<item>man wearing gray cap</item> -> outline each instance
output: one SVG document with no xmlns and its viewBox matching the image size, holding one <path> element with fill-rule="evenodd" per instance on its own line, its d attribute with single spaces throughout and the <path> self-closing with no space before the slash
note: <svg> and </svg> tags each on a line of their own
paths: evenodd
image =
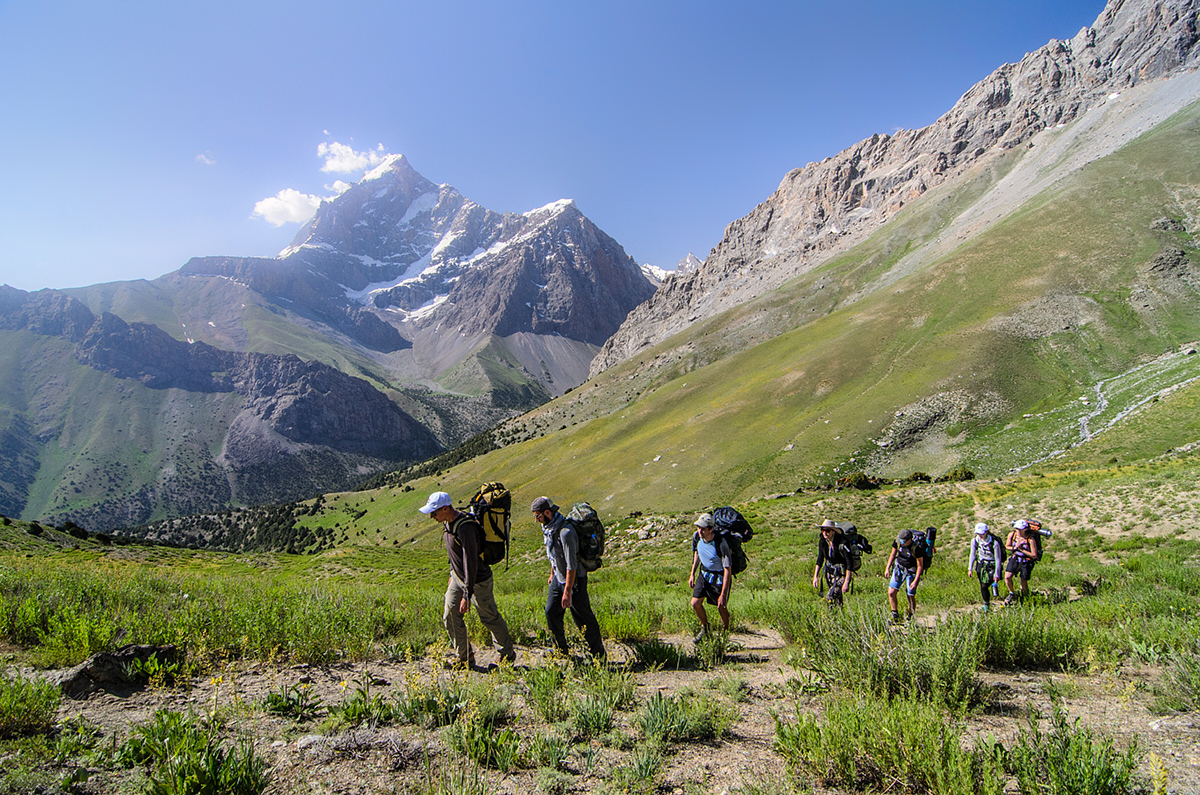
<svg viewBox="0 0 1200 795">
<path fill-rule="evenodd" d="M 701 513 L 693 524 L 697 528 L 693 535 L 693 561 L 688 584 L 693 588 L 691 606 L 700 623 L 700 629 L 693 641 L 698 644 L 709 634 L 709 623 L 705 602 L 716 606 L 721 620 L 723 632 L 728 632 L 730 628 L 730 615 L 728 604 L 732 582 L 733 552 L 729 541 L 723 537 L 716 537 L 713 515 L 709 513 Z"/>
<path fill-rule="evenodd" d="M 900 615 L 898 611 L 898 591 L 905 586 L 908 603 L 908 618 L 912 619 L 916 610 L 916 589 L 925 567 L 925 556 L 915 548 L 913 530 L 904 528 L 899 533 L 885 566 L 884 577 L 890 576 L 888 588 L 888 599 L 891 610 L 891 617 L 894 622 L 900 622 Z"/>
<path fill-rule="evenodd" d="M 443 536 L 451 569 L 444 601 L 443 622 L 458 660 L 453 665 L 464 668 L 475 667 L 475 660 L 464 618 L 474 603 L 481 623 L 490 632 L 501 662 L 515 662 L 515 653 L 508 627 L 496 604 L 493 591 L 493 576 L 490 566 L 481 560 L 479 547 L 482 531 L 474 517 L 453 507 L 451 497 L 445 492 L 433 492 L 419 511 L 444 524 Z"/>
<path fill-rule="evenodd" d="M 582 631 L 592 656 L 603 659 L 606 654 L 598 622 L 591 608 L 587 585 L 587 573 L 580 564 L 578 552 L 578 539 L 574 527 L 559 511 L 559 507 L 543 496 L 533 500 L 531 508 L 534 518 L 543 528 L 544 543 L 551 570 L 548 580 L 548 594 L 545 610 L 548 628 L 553 636 L 557 649 L 565 655 L 570 655 L 564 629 L 565 611 L 570 610 L 573 620 Z"/>
</svg>

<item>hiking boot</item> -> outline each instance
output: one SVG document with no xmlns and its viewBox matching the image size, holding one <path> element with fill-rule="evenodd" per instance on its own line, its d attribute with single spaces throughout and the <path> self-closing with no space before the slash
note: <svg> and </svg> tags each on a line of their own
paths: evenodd
<svg viewBox="0 0 1200 795">
<path fill-rule="evenodd" d="M 695 636 L 693 640 L 694 643 L 697 644 L 701 643 L 704 638 L 708 635 L 708 626 L 702 626 L 699 631 Z"/>
<path fill-rule="evenodd" d="M 901 617 L 898 611 L 891 611 L 891 619 L 892 623 L 897 624 L 901 624 Z"/>
<path fill-rule="evenodd" d="M 1018 602 L 1018 596 L 1014 593 L 1010 592 L 1005 598 L 1003 602 L 1004 606 L 1010 606 Z"/>
<path fill-rule="evenodd" d="M 990 605 L 986 603 L 982 605 L 981 606 L 981 611 L 986 613 L 990 611 Z"/>
</svg>

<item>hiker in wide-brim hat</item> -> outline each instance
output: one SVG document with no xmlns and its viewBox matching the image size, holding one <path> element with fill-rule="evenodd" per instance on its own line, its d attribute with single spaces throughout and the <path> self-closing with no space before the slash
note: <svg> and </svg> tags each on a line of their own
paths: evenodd
<svg viewBox="0 0 1200 795">
<path fill-rule="evenodd" d="M 839 607 L 842 603 L 844 594 L 849 591 L 852 575 L 849 559 L 840 541 L 842 528 L 832 519 L 825 519 L 818 527 L 820 531 L 818 539 L 818 554 L 813 576 L 813 589 L 819 588 L 820 576 L 823 568 L 828 589 L 825 599 L 832 605 Z"/>
</svg>

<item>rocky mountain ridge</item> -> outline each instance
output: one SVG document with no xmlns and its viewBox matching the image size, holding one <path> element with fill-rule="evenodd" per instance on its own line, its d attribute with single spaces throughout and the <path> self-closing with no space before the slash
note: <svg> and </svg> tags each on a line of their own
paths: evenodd
<svg viewBox="0 0 1200 795">
<path fill-rule="evenodd" d="M 202 464 L 210 500 L 172 497 L 191 508 L 214 509 L 231 500 L 262 497 L 263 480 L 274 483 L 266 492 L 277 498 L 309 496 L 315 485 L 308 476 L 296 477 L 300 458 L 320 457 L 327 487 L 346 487 L 362 479 L 363 473 L 423 459 L 440 449 L 433 435 L 367 382 L 317 362 L 305 362 L 293 355 L 230 352 L 204 344 L 178 341 L 154 325 L 127 322 L 107 312 L 97 317 L 79 300 L 49 290 L 32 294 L 6 287 L 0 290 L 0 330 L 30 333 L 69 341 L 73 359 L 92 370 L 157 391 L 182 393 L 195 402 L 207 395 L 235 395 L 228 423 L 220 434 L 220 452 Z M 85 508 L 73 508 L 68 517 L 98 531 L 149 518 L 160 506 L 162 491 L 186 492 L 198 486 L 169 462 L 155 484 L 146 484 L 133 499 L 119 490 Z M 19 424 L 8 429 L 4 443 L 5 450 L 36 451 L 37 447 L 64 441 L 66 422 L 46 415 L 38 428 Z M 24 499 L 12 488 L 14 480 L 32 484 L 33 472 L 22 478 L 8 478 L 0 498 L 0 514 L 21 515 Z M 51 521 L 68 518 L 52 514 L 43 517 Z M 142 452 L 153 457 L 160 453 L 149 448 Z M 37 468 L 33 455 L 24 463 Z"/>
<path fill-rule="evenodd" d="M 1184 76 L 1200 62 L 1200 27 L 1195 0 L 1111 0 L 1094 24 L 1068 41 L 1055 40 L 1014 64 L 1005 64 L 968 91 L 949 112 L 925 129 L 873 136 L 826 160 L 789 171 L 775 192 L 748 215 L 728 225 L 724 237 L 699 268 L 669 280 L 649 301 L 635 309 L 592 362 L 592 376 L 702 319 L 739 304 L 814 269 L 865 240 L 909 204 L 935 188 L 962 178 L 976 165 L 1028 145 L 1035 135 L 1074 121 L 1123 92 L 1172 76 Z M 977 233 L 986 224 L 978 223 L 969 233 Z M 1189 92 L 1182 103 L 1198 95 Z"/>
<path fill-rule="evenodd" d="M 190 276 L 222 276 L 242 281 L 258 291 L 337 317 L 340 328 L 347 329 L 351 318 L 367 329 L 350 335 L 370 345 L 369 333 L 384 337 L 364 314 L 372 314 L 410 341 L 424 328 L 448 325 L 465 335 L 526 333 L 556 335 L 599 347 L 607 339 L 633 307 L 653 294 L 654 287 L 620 245 L 586 218 L 571 201 L 562 200 L 523 214 L 493 212 L 467 199 L 449 185 L 432 183 L 415 171 L 404 156 L 394 155 L 337 198 L 322 203 L 314 218 L 276 259 L 213 257 L 192 259 L 179 273 Z M 383 339 L 378 350 L 396 350 L 395 340 Z"/>
</svg>

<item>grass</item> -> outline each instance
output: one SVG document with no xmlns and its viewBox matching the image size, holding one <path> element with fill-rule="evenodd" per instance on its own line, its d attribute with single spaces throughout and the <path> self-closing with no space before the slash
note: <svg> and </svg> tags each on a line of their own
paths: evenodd
<svg viewBox="0 0 1200 795">
<path fill-rule="evenodd" d="M 1145 696 L 1160 711 L 1195 709 L 1200 545 L 1187 525 L 1183 536 L 1154 525 L 1127 530 L 1080 521 L 1081 502 L 1104 506 L 1114 526 L 1157 491 L 1174 507 L 1191 503 L 1200 462 L 1183 455 L 1151 463 L 955 484 L 917 484 L 866 491 L 808 492 L 740 506 L 758 531 L 747 547 L 752 566 L 734 583 L 731 605 L 735 631 L 775 629 L 788 640 L 796 685 L 780 688 L 780 752 L 791 761 L 793 779 L 851 789 L 894 778 L 913 791 L 988 791 L 996 779 L 1016 787 L 1015 761 L 962 734 L 962 725 L 990 705 L 980 671 L 1069 671 L 1078 676 L 1116 676 L 1125 665 L 1158 665 L 1165 673 Z M 188 648 L 180 682 L 234 662 L 355 664 L 340 694 L 318 701 L 301 686 L 279 687 L 260 703 L 237 707 L 278 715 L 297 731 L 340 732 L 392 726 L 436 737 L 481 785 L 502 771 L 534 777 L 550 791 L 602 778 L 609 791 L 643 791 L 659 784 L 682 748 L 725 743 L 751 690 L 739 667 L 746 650 L 713 641 L 712 649 L 679 647 L 661 635 L 694 631 L 686 583 L 692 512 L 652 517 L 658 536 L 641 542 L 625 531 L 642 518 L 611 524 L 612 551 L 590 588 L 609 643 L 623 643 L 633 655 L 629 666 L 559 661 L 481 676 L 440 671 L 445 645 L 439 628 L 445 552 L 424 547 L 421 535 L 403 551 L 351 546 L 312 556 L 95 548 L 65 551 L 53 533 L 30 537 L 23 522 L 0 527 L 0 633 L 26 662 L 57 666 L 122 642 L 174 642 Z M 1033 576 L 1034 598 L 1025 606 L 980 614 L 975 580 L 966 576 L 965 550 L 975 520 L 997 524 L 1025 515 L 1040 517 L 1055 531 Z M 920 625 L 895 629 L 884 621 L 882 563 L 894 527 L 939 525 L 939 552 L 918 594 Z M 841 611 L 830 611 L 810 585 L 816 527 L 823 518 L 852 519 L 875 545 Z M 509 569 L 497 574 L 498 602 L 519 642 L 547 645 L 543 612 L 546 564 L 534 536 L 520 534 Z M 202 721 L 195 759 L 250 770 L 238 737 Z M 702 690 L 673 693 L 638 693 L 638 681 L 646 670 L 692 671 L 711 668 Z M 43 748 L 13 757 L 22 782 L 41 781 L 56 743 L 52 717 L 24 739 Z M 849 717 L 865 708 L 908 747 L 932 748 L 922 757 L 879 749 L 886 739 Z M 375 659 L 421 660 L 394 687 L 378 685 L 365 666 Z M 1025 744 L 1044 757 L 1058 732 L 1050 716 L 1026 732 Z M 111 771 L 115 761 L 91 760 L 76 734 L 64 753 L 81 768 Z M 146 780 L 176 780 L 131 746 L 126 752 Z M 1093 733 L 1077 746 L 1103 757 L 1106 737 Z M 327 495 L 335 510 L 355 510 L 353 495 Z M 475 622 L 472 637 L 486 649 L 486 632 Z M 450 781 L 440 773 L 425 783 L 433 789 Z"/>
</svg>

